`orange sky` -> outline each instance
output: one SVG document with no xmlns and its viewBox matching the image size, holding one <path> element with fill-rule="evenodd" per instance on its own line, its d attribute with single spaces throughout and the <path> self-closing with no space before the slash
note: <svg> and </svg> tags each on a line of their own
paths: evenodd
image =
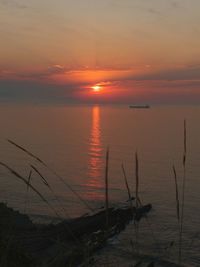
<svg viewBox="0 0 200 267">
<path fill-rule="evenodd" d="M 26 86 L 30 88 L 30 99 L 33 95 L 40 100 L 40 90 L 42 90 L 41 97 L 49 99 L 53 93 L 60 100 L 63 96 L 64 101 L 91 101 L 114 102 L 143 101 L 148 100 L 152 102 L 174 102 L 181 98 L 184 103 L 187 96 L 191 96 L 187 99 L 196 102 L 199 95 L 200 81 L 200 36 L 199 32 L 200 18 L 199 14 L 200 2 L 195 0 L 134 0 L 92 0 L 79 0 L 59 1 L 47 0 L 42 1 L 36 0 L 22 1 L 0 0 L 0 29 L 1 35 L 0 58 L 0 99 L 13 99 L 28 98 L 28 91 L 22 90 Z M 98 83 L 103 83 L 103 90 L 98 96 L 92 94 L 91 87 Z"/>
</svg>

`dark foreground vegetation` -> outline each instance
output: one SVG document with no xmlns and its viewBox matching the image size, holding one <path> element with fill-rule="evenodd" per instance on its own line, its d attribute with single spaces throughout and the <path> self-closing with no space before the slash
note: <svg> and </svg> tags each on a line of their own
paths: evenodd
<svg viewBox="0 0 200 267">
<path fill-rule="evenodd" d="M 25 153 L 40 165 L 46 168 L 54 174 L 63 184 L 69 190 L 73 192 L 82 204 L 92 211 L 91 215 L 83 216 L 75 219 L 63 220 L 56 224 L 43 225 L 35 224 L 30 220 L 28 216 L 15 211 L 4 204 L 0 202 L 0 267 L 42 267 L 93 266 L 93 254 L 99 249 L 105 246 L 108 239 L 120 233 L 130 221 L 134 221 L 135 235 L 135 249 L 139 249 L 139 221 L 143 216 L 148 221 L 146 214 L 151 210 L 151 204 L 143 205 L 139 195 L 139 164 L 137 151 L 135 154 L 135 197 L 132 196 L 124 166 L 122 165 L 122 171 L 128 195 L 128 200 L 127 205 L 123 207 L 111 208 L 109 204 L 108 185 L 109 148 L 106 153 L 105 176 L 105 208 L 96 213 L 81 196 L 72 188 L 70 184 L 53 170 L 42 160 L 23 147 L 8 139 L 9 143 Z M 178 263 L 172 263 L 156 258 L 148 257 L 142 255 L 133 267 L 183 266 L 182 257 L 185 196 L 185 185 L 187 181 L 186 170 L 187 143 L 186 136 L 186 121 L 184 121 L 184 142 L 183 159 L 182 163 L 184 172 L 182 182 L 182 190 L 178 187 L 176 167 L 173 165 L 173 172 L 175 184 L 175 189 L 176 211 L 178 226 Z M 41 193 L 31 182 L 31 176 L 34 171 L 39 176 L 44 184 L 51 192 L 55 196 L 54 190 L 38 168 L 32 164 L 30 166 L 30 171 L 28 179 L 1 161 L 0 166 L 4 168 L 12 174 L 15 178 L 19 180 L 27 186 L 27 194 L 29 189 L 36 193 L 41 200 L 52 210 L 57 218 L 62 219 L 55 209 Z M 57 200 L 61 205 L 59 198 Z"/>
<path fill-rule="evenodd" d="M 57 224 L 41 225 L 32 223 L 28 216 L 19 213 L 19 212 L 7 207 L 4 203 L 0 203 L 0 267 L 29 267 L 43 266 L 54 267 L 79 266 L 77 265 L 87 266 L 91 263 L 93 253 L 104 246 L 109 238 L 121 232 L 131 220 L 139 221 L 144 216 L 152 209 L 150 204 L 136 208 L 132 207 L 110 208 L 87 216 L 69 220 L 64 220 Z M 108 224 L 106 218 L 107 214 L 108 216 Z"/>
</svg>

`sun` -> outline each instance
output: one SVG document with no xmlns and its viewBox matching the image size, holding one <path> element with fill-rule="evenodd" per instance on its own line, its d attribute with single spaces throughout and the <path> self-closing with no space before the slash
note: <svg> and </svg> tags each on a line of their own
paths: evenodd
<svg viewBox="0 0 200 267">
<path fill-rule="evenodd" d="M 94 92 L 100 92 L 101 90 L 101 86 L 100 85 L 96 85 L 91 87 L 92 88 Z"/>
</svg>

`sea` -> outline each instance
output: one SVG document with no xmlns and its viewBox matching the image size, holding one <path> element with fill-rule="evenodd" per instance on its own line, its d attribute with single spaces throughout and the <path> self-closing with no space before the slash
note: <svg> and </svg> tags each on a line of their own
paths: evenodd
<svg viewBox="0 0 200 267">
<path fill-rule="evenodd" d="M 127 105 L 65 105 L 59 106 L 49 105 L 0 104 L 0 162 L 7 165 L 10 169 L 0 164 L 0 201 L 11 207 L 29 215 L 33 221 L 47 222 L 63 218 L 73 218 L 102 209 L 105 202 L 105 178 L 106 152 L 109 150 L 108 171 L 109 206 L 129 205 L 127 191 L 122 169 L 123 164 L 132 196 L 135 197 L 135 185 L 136 153 L 138 158 L 139 174 L 139 195 L 143 204 L 151 203 L 153 208 L 147 219 L 143 219 L 140 224 L 140 249 L 144 253 L 169 258 L 176 261 L 178 256 L 178 226 L 175 183 L 173 165 L 176 171 L 180 204 L 181 206 L 184 171 L 183 161 L 184 147 L 184 121 L 185 123 L 186 159 L 185 170 L 185 198 L 183 228 L 183 261 L 190 266 L 200 266 L 200 165 L 200 106 L 152 106 L 148 109 L 139 109 L 131 108 Z M 115 239 L 118 249 L 133 250 L 134 236 L 134 227 L 132 223 L 122 234 L 121 241 Z M 10 171 L 15 171 L 41 193 L 47 203 L 21 179 Z"/>
</svg>

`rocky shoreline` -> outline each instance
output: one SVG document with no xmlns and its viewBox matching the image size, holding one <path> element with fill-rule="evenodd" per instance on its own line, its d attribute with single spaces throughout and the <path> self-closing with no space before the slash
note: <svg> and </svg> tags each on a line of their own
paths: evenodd
<svg viewBox="0 0 200 267">
<path fill-rule="evenodd" d="M 57 224 L 41 225 L 33 223 L 28 216 L 20 213 L 8 207 L 4 203 L 0 203 L 0 260 L 1 266 L 12 267 L 32 267 L 41 266 L 56 267 L 77 266 L 81 264 L 87 266 L 92 259 L 92 255 L 100 248 L 105 246 L 107 239 L 121 232 L 131 220 L 140 220 L 145 214 L 151 210 L 151 204 L 146 205 L 138 208 L 128 206 L 115 208 L 109 208 L 108 211 L 102 210 L 91 215 L 69 220 L 64 220 Z M 107 214 L 109 219 L 106 225 L 106 218 Z"/>
</svg>

